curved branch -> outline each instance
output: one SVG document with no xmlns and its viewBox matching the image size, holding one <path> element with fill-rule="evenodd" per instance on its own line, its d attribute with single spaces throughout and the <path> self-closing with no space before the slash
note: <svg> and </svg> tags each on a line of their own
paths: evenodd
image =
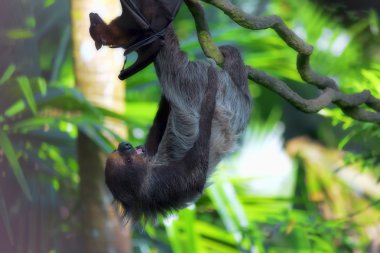
<svg viewBox="0 0 380 253">
<path fill-rule="evenodd" d="M 291 89 L 290 89 L 286 83 L 262 71 L 255 69 L 251 67 L 247 67 L 249 79 L 273 91 L 278 94 L 289 102 L 294 106 L 300 110 L 307 113 L 314 113 L 319 111 L 329 105 L 335 97 L 335 90 L 331 88 L 324 89 L 320 96 L 315 99 L 304 99 Z"/>
<path fill-rule="evenodd" d="M 380 112 L 372 112 L 358 107 L 363 104 L 367 104 L 370 99 L 373 98 L 369 91 L 364 91 L 360 93 L 348 95 L 342 93 L 338 90 L 328 87 L 324 89 L 319 97 L 314 99 L 304 99 L 288 87 L 286 83 L 262 71 L 254 69 L 254 68 L 247 66 L 249 79 L 271 90 L 281 96 L 298 109 L 307 113 L 315 113 L 326 107 L 331 103 L 333 103 L 340 107 L 345 114 L 356 120 L 366 122 L 380 123 Z"/>
<path fill-rule="evenodd" d="M 366 103 L 366 101 L 368 101 L 371 95 L 371 93 L 367 90 L 366 90 L 359 93 L 347 95 L 347 94 L 340 93 L 339 91 L 337 92 L 336 99 L 334 102 L 335 103 L 340 107 L 343 108 L 347 108 L 356 107 L 362 104 Z"/>
<path fill-rule="evenodd" d="M 356 120 L 360 121 L 369 122 L 380 123 L 380 113 L 376 112 L 371 112 L 357 107 L 354 107 L 350 108 L 342 108 L 342 111 L 349 116 Z"/>
<path fill-rule="evenodd" d="M 220 9 L 240 26 L 253 30 L 259 30 L 271 28 L 275 30 L 288 46 L 292 48 L 298 52 L 297 63 L 297 69 L 301 77 L 304 81 L 313 85 L 322 91 L 321 95 L 317 98 L 313 99 L 305 99 L 292 90 L 286 83 L 262 71 L 247 66 L 248 74 L 248 78 L 265 87 L 275 92 L 285 99 L 301 111 L 309 113 L 315 113 L 333 103 L 339 107 L 345 114 L 357 120 L 368 122 L 380 123 L 380 100 L 376 98 L 367 90 L 359 93 L 348 95 L 341 92 L 335 80 L 329 77 L 323 76 L 313 71 L 310 65 L 310 57 L 313 51 L 313 47 L 305 42 L 290 29 L 286 25 L 279 16 L 255 17 L 244 12 L 228 0 L 201 0 Z M 203 8 L 198 0 L 185 0 L 185 1 L 195 20 L 199 40 L 205 55 L 213 59 L 220 65 L 223 61 L 223 57 L 211 37 L 205 17 Z M 359 107 L 364 104 L 374 111 L 364 109 Z"/>
<path fill-rule="evenodd" d="M 206 21 L 203 8 L 198 0 L 184 0 L 193 17 L 195 21 L 197 32 L 199 42 L 205 55 L 210 58 L 213 58 L 218 65 L 222 65 L 224 61 L 224 57 L 214 42 L 209 31 L 208 25 Z"/>
<path fill-rule="evenodd" d="M 212 5 L 220 9 L 228 16 L 239 25 L 248 29 L 255 30 L 261 30 L 270 28 L 274 29 L 277 33 L 284 41 L 288 46 L 301 53 L 307 55 L 311 55 L 313 50 L 312 46 L 304 42 L 295 32 L 288 28 L 280 17 L 274 15 L 266 17 L 255 17 L 244 12 L 239 8 L 233 4 L 228 0 L 201 0 Z"/>
<path fill-rule="evenodd" d="M 306 55 L 301 53 L 299 53 L 297 59 L 297 69 L 301 77 L 304 81 L 314 85 L 318 88 L 321 89 L 328 87 L 335 89 L 339 89 L 335 81 L 331 78 L 322 76 L 312 70 L 310 64 L 310 55 Z"/>
<path fill-rule="evenodd" d="M 380 111 L 380 100 L 376 98 L 371 94 L 367 102 L 366 101 L 366 105 L 373 109 L 377 111 Z"/>
</svg>

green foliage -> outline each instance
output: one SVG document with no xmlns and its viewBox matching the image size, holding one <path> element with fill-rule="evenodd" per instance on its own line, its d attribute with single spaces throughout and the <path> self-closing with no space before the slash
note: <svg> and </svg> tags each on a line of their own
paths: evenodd
<svg viewBox="0 0 380 253">
<path fill-rule="evenodd" d="M 17 179 L 24 193 L 27 197 L 30 201 L 31 199 L 31 195 L 30 190 L 28 186 L 20 165 L 17 158 L 16 153 L 12 145 L 10 140 L 6 134 L 4 133 L 6 132 L 1 131 L 0 134 L 0 141 L 1 145 L 0 147 L 3 149 L 5 156 L 8 160 L 15 176 Z"/>
<path fill-rule="evenodd" d="M 89 104 L 78 91 L 71 88 L 75 82 L 70 44 L 69 13 L 63 8 L 55 8 L 60 2 L 53 0 L 45 0 L 42 4 L 46 12 L 53 10 L 53 15 L 29 16 L 22 21 L 22 29 L 9 30 L 5 35 L 12 40 L 37 39 L 40 46 L 40 63 L 41 76 L 32 78 L 18 74 L 18 66 L 10 65 L 0 76 L 0 176 L 6 175 L 0 186 L 0 222 L 10 242 L 16 243 L 14 230 L 23 231 L 30 237 L 25 248 L 20 247 L 19 252 L 33 252 L 35 244 L 46 245 L 38 252 L 62 252 L 66 245 L 62 238 L 70 237 L 81 226 L 81 221 L 76 219 L 76 211 L 79 179 L 75 142 L 78 130 L 84 131 L 106 154 L 112 150 L 111 140 L 121 139 L 103 125 L 103 118 L 110 117 L 125 121 L 129 130 L 129 141 L 136 145 L 143 143 L 155 113 L 160 95 L 160 89 L 153 65 L 127 80 L 127 115 L 120 115 Z M 234 154 L 219 167 L 204 195 L 196 203 L 168 218 L 134 231 L 133 241 L 136 252 L 282 252 L 364 252 L 370 242 L 363 227 L 363 220 L 343 215 L 341 219 L 326 219 L 320 209 L 321 202 L 344 214 L 344 207 L 354 199 L 354 203 L 366 210 L 366 206 L 371 206 L 371 214 L 364 218 L 378 217 L 379 207 L 365 200 L 357 200 L 351 189 L 335 178 L 333 173 L 322 172 L 298 159 L 292 164 L 289 176 L 280 193 L 268 194 L 279 183 L 275 180 L 260 191 L 257 187 L 261 181 L 276 176 L 249 173 L 254 170 L 286 169 L 284 163 L 274 163 L 282 155 L 275 150 L 282 145 L 283 123 L 296 111 L 286 110 L 286 103 L 266 90 L 251 83 L 250 88 L 255 99 L 255 106 L 248 134 L 239 153 Z M 271 1 L 265 6 L 266 14 L 277 14 L 303 38 L 316 47 L 311 62 L 316 71 L 336 78 L 345 92 L 352 93 L 368 89 L 379 98 L 380 65 L 372 60 L 376 57 L 368 48 L 368 29 L 373 34 L 378 34 L 378 13 L 370 11 L 367 18 L 345 27 L 321 8 L 307 1 Z M 234 44 L 241 49 L 246 63 L 281 78 L 307 97 L 313 97 L 312 87 L 302 82 L 296 70 L 296 55 L 272 30 L 249 31 L 235 25 L 222 13 L 207 5 L 207 19 L 217 44 Z M 379 168 L 380 131 L 377 125 L 355 121 L 332 107 L 321 111 L 320 116 L 330 119 L 336 128 L 331 127 L 320 118 L 313 130 L 314 137 L 330 145 L 359 152 L 347 152 L 345 162 L 373 171 Z M 182 46 L 192 59 L 204 58 L 196 37 L 193 20 L 184 6 L 175 22 Z M 298 135 L 302 131 L 302 125 L 313 117 L 302 113 L 302 119 L 293 124 Z M 254 12 L 260 4 L 237 1 L 245 10 Z M 250 155 L 250 164 L 240 162 L 243 151 Z M 279 140 L 273 145 L 268 145 L 268 154 L 261 151 L 274 139 Z M 321 196 L 323 201 L 317 202 L 314 198 Z M 285 131 L 291 127 L 285 123 Z M 333 194 L 338 188 L 340 195 Z"/>
<path fill-rule="evenodd" d="M 292 194 L 286 197 L 276 196 L 262 197 L 248 190 L 249 182 L 255 183 L 259 178 L 251 178 L 239 174 L 236 161 L 233 157 L 230 162 L 226 162 L 218 168 L 217 176 L 213 179 L 205 194 L 196 204 L 161 222 L 157 225 L 146 229 L 149 238 L 153 238 L 150 250 L 165 249 L 162 245 L 153 243 L 156 239 L 170 246 L 173 252 L 253 252 L 351 252 L 355 251 L 364 252 L 369 242 L 365 234 L 361 234 L 357 242 L 349 233 L 361 233 L 358 224 L 348 219 L 327 220 L 323 217 L 316 203 L 312 201 L 309 192 L 332 191 L 336 188 L 337 180 L 326 175 L 318 176 L 312 173 L 303 174 L 304 168 L 295 169 L 293 177 L 297 179 L 297 189 L 293 189 Z M 360 20 L 348 28 L 343 27 L 338 21 L 327 15 L 323 9 L 306 1 L 287 1 L 287 3 L 273 3 L 268 6 L 268 14 L 276 14 L 284 18 L 288 24 L 300 35 L 311 44 L 315 45 L 315 52 L 312 58 L 312 64 L 317 72 L 335 77 L 346 92 L 351 93 L 369 89 L 375 96 L 379 97 L 377 88 L 379 71 L 369 58 L 363 57 L 365 49 L 360 36 L 374 23 L 374 17 Z M 273 31 L 246 31 L 231 22 L 222 14 L 218 15 L 211 11 L 208 16 L 212 33 L 217 42 L 233 44 L 241 48 L 246 63 L 283 79 L 299 90 L 301 85 L 306 89 L 313 89 L 302 82 L 296 70 L 296 54 L 283 43 Z M 376 125 L 357 122 L 344 115 L 339 110 L 326 109 L 319 114 L 328 117 L 347 132 L 342 136 L 333 137 L 341 141 L 340 148 L 351 142 L 355 135 L 363 148 L 363 141 L 372 155 L 349 154 L 346 158 L 346 163 L 359 165 L 363 168 L 377 169 L 379 152 L 373 150 L 376 144 L 379 129 Z M 252 123 L 252 127 L 256 128 L 264 120 L 266 126 L 255 134 L 250 142 L 257 142 L 277 125 L 277 120 L 287 118 L 279 107 L 280 102 L 258 87 L 250 87 L 256 100 Z M 176 22 L 180 28 L 181 45 L 192 58 L 199 58 L 200 52 L 195 36 L 188 33 L 195 28 L 188 24 L 193 22 L 181 19 Z M 152 75 L 150 70 L 145 70 L 149 73 L 128 82 L 130 95 L 128 102 L 134 104 L 134 91 L 142 88 L 138 80 L 145 84 L 144 91 L 151 95 L 156 89 L 156 85 L 150 85 Z M 146 252 L 139 233 L 135 233 L 135 245 L 142 252 Z M 350 192 L 347 188 L 346 194 L 339 199 L 340 203 L 350 203 Z M 337 130 L 330 127 L 319 137 L 334 135 Z M 231 174 L 220 173 L 221 170 L 231 170 Z M 314 93 L 308 92 L 306 97 L 312 97 Z M 150 95 L 146 100 L 157 99 Z M 308 115 L 303 115 L 303 120 L 307 121 Z M 272 154 L 272 159 L 277 159 L 277 154 Z M 135 99 L 141 103 L 141 96 Z M 252 158 L 252 163 L 260 163 Z M 268 114 L 266 107 L 271 108 Z M 354 129 L 354 125 L 361 126 Z"/>
<path fill-rule="evenodd" d="M 52 5 L 57 1 L 54 0 L 45 0 L 44 3 L 44 7 L 46 8 Z"/>
<path fill-rule="evenodd" d="M 14 30 L 10 30 L 7 32 L 7 36 L 9 39 L 16 40 L 22 40 L 27 39 L 33 37 L 33 32 L 29 30 L 25 29 L 12 29 Z"/>
<path fill-rule="evenodd" d="M 47 235 L 52 225 L 67 227 L 67 221 L 59 220 L 49 223 L 42 222 L 34 218 L 43 215 L 52 220 L 60 210 L 70 208 L 73 198 L 77 193 L 79 180 L 75 141 L 79 129 L 92 139 L 101 148 L 108 153 L 113 149 L 112 138 L 121 139 L 104 126 L 103 121 L 104 117 L 124 118 L 122 116 L 101 108 L 96 108 L 91 104 L 75 89 L 49 84 L 42 78 L 31 78 L 24 76 L 12 76 L 15 71 L 15 66 L 10 66 L 1 77 L 0 88 L 1 99 L 0 110 L 0 173 L 3 177 L 0 186 L 0 223 L 4 224 L 9 241 L 14 242 L 14 236 L 20 225 L 26 223 L 23 230 L 30 234 Z M 41 241 L 36 245 L 51 245 L 51 240 L 47 237 L 45 242 Z M 33 241 L 25 242 L 22 247 L 33 248 Z M 30 217 L 23 215 L 24 210 L 28 210 Z M 63 229 L 58 233 L 65 233 Z M 33 221 L 27 223 L 29 218 Z M 15 205 L 19 207 L 15 210 Z M 21 247 L 20 252 L 24 252 Z M 11 214 L 9 210 L 13 210 Z"/>
</svg>

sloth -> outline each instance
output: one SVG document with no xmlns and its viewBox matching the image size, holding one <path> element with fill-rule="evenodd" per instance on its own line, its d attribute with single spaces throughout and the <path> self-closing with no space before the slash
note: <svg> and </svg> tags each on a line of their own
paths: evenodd
<svg viewBox="0 0 380 253">
<path fill-rule="evenodd" d="M 202 130 L 196 138 L 191 148 L 187 150 L 181 158 L 171 162 L 157 161 L 157 151 L 161 149 L 160 144 L 166 131 L 166 122 L 171 116 L 170 102 L 162 95 L 159 108 L 148 136 L 145 146 L 134 147 L 126 142 L 121 142 L 116 151 L 110 154 L 106 162 L 106 183 L 116 200 L 120 202 L 124 210 L 124 214 L 136 221 L 142 219 L 154 218 L 159 214 L 165 214 L 170 211 L 184 207 L 202 193 L 206 181 L 209 161 L 210 138 L 217 91 L 217 77 L 215 69 L 208 68 L 208 83 L 201 103 L 198 122 L 198 128 Z"/>
<path fill-rule="evenodd" d="M 134 70 L 126 73 L 124 69 L 119 77 L 124 78 L 138 72 L 153 60 L 162 90 L 162 95 L 158 110 L 144 146 L 134 148 L 131 144 L 124 142 L 120 143 L 117 150 L 107 157 L 105 173 L 106 183 L 114 197 L 122 206 L 126 215 L 134 220 L 155 217 L 184 207 L 199 197 L 204 189 L 207 178 L 222 158 L 235 149 L 237 141 L 247 126 L 251 112 L 252 100 L 248 87 L 246 67 L 237 48 L 230 46 L 223 46 L 219 48 L 225 58 L 221 69 L 212 61 L 190 61 L 185 53 L 181 51 L 173 26 L 162 22 L 161 28 L 163 32 L 152 43 L 142 46 L 149 49 L 155 43 L 153 56 L 146 52 L 143 66 L 133 66 Z M 119 34 L 126 29 L 125 16 L 124 12 L 107 26 L 97 14 L 90 14 L 91 23 L 90 32 L 98 48 L 102 45 L 127 48 L 131 32 L 125 32 L 123 37 Z M 137 38 L 144 38 L 144 31 L 139 35 L 134 29 L 134 44 Z M 145 20 L 154 20 L 148 16 Z M 119 27 L 120 22 L 125 27 Z M 113 34 L 118 34 L 117 40 Z M 123 44 L 119 41 L 128 42 Z M 139 52 L 144 54 L 144 50 Z"/>
</svg>

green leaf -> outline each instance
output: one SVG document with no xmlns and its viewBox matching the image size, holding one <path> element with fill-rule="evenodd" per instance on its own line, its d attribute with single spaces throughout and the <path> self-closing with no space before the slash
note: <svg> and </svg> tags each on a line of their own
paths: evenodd
<svg viewBox="0 0 380 253">
<path fill-rule="evenodd" d="M 228 232 L 227 230 L 222 227 L 217 226 L 212 223 L 208 223 L 200 220 L 197 220 L 196 225 L 196 230 L 203 235 L 216 241 L 220 241 L 226 244 L 235 245 L 236 241 L 233 236 L 233 234 Z"/>
<path fill-rule="evenodd" d="M 12 230 L 10 222 L 10 220 L 6 205 L 5 201 L 1 192 L 0 193 L 0 215 L 2 219 L 4 226 L 5 224 L 5 229 L 10 240 L 11 244 L 14 244 L 14 238 L 13 240 Z"/>
<path fill-rule="evenodd" d="M 228 231 L 239 231 L 238 226 L 235 221 L 231 218 L 229 213 L 228 206 L 224 201 L 223 194 L 223 190 L 221 189 L 221 185 L 220 183 L 216 183 L 212 185 L 207 189 L 207 192 L 214 205 L 215 205 L 222 220 Z"/>
<path fill-rule="evenodd" d="M 153 119 L 155 114 L 157 110 L 157 103 L 141 102 L 137 102 L 133 103 L 128 103 L 127 105 L 126 114 L 126 118 L 128 121 L 132 121 L 141 124 L 145 124 Z"/>
<path fill-rule="evenodd" d="M 12 105 L 12 106 L 7 109 L 4 114 L 9 117 L 13 116 L 21 112 L 25 109 L 25 105 L 24 101 L 21 100 L 13 104 Z"/>
<path fill-rule="evenodd" d="M 184 231 L 187 237 L 186 240 L 187 248 L 187 252 L 199 252 L 199 246 L 198 237 L 195 228 L 196 221 L 195 216 L 195 206 L 191 206 L 179 212 L 180 218 L 180 219 L 184 225 Z"/>
<path fill-rule="evenodd" d="M 32 38 L 33 36 L 33 32 L 30 31 L 25 29 L 13 29 L 8 31 L 7 30 L 6 36 L 10 39 L 14 40 L 18 40 Z"/>
<path fill-rule="evenodd" d="M 16 156 L 16 153 L 10 140 L 4 131 L 0 131 L 0 145 L 4 151 L 5 156 L 9 162 L 12 168 L 14 174 L 24 193 L 29 200 L 32 200 L 32 196 L 28 185 L 18 160 Z"/>
<path fill-rule="evenodd" d="M 26 17 L 25 22 L 28 27 L 33 29 L 34 28 L 36 27 L 36 19 L 32 16 L 28 16 L 30 17 Z"/>
<path fill-rule="evenodd" d="M 56 191 L 59 191 L 60 187 L 60 181 L 59 183 L 58 179 L 53 179 L 52 182 L 53 189 Z"/>
<path fill-rule="evenodd" d="M 45 0 L 44 4 L 44 8 L 45 8 L 49 7 L 55 3 L 55 0 Z"/>
<path fill-rule="evenodd" d="M 352 132 L 348 134 L 341 140 L 340 141 L 338 145 L 338 149 L 340 150 L 344 150 L 343 149 L 350 140 L 356 135 L 356 131 L 352 131 Z"/>
<path fill-rule="evenodd" d="M 37 107 L 36 102 L 34 98 L 33 89 L 32 91 L 31 85 L 28 78 L 24 76 L 22 76 L 17 78 L 17 81 L 27 101 L 29 106 L 34 114 L 38 113 L 37 112 Z"/>
<path fill-rule="evenodd" d="M 105 137 L 103 135 L 101 131 L 102 130 L 97 129 L 96 127 L 87 125 L 86 124 L 82 124 L 78 126 L 80 130 L 81 131 L 87 135 L 91 140 L 95 142 L 97 146 L 103 150 L 104 152 L 109 153 L 113 150 L 113 144 Z"/>
<path fill-rule="evenodd" d="M 168 217 L 164 223 L 166 228 L 166 233 L 170 243 L 171 248 L 174 253 L 179 253 L 183 252 L 185 247 L 184 246 L 179 239 L 180 237 L 180 235 L 177 228 L 175 220 L 177 218 L 172 217 Z"/>
<path fill-rule="evenodd" d="M 369 19 L 370 29 L 373 34 L 378 35 L 379 33 L 379 18 L 376 11 L 373 9 L 371 9 L 369 15 Z"/>
<path fill-rule="evenodd" d="M 47 125 L 52 128 L 58 127 L 56 126 L 61 118 L 61 117 L 58 116 L 54 117 L 49 117 L 42 116 L 38 117 L 34 117 L 23 120 L 17 122 L 13 125 L 12 130 L 26 132 L 38 129 L 45 125 Z"/>
<path fill-rule="evenodd" d="M 16 69 L 16 66 L 13 64 L 11 64 L 5 71 L 0 79 L 0 85 L 5 83 L 5 82 L 9 80 L 14 73 Z"/>
<path fill-rule="evenodd" d="M 45 79 L 40 77 L 37 80 L 40 91 L 42 96 L 45 96 L 47 92 L 47 84 Z"/>
</svg>

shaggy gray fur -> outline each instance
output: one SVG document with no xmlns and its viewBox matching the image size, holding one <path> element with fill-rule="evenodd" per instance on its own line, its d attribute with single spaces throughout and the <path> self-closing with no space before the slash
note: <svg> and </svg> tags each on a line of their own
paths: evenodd
<svg viewBox="0 0 380 253">
<path fill-rule="evenodd" d="M 215 63 L 203 61 L 190 61 L 185 53 L 180 50 L 178 41 L 172 26 L 170 26 L 165 37 L 165 42 L 154 63 L 165 97 L 169 100 L 172 109 L 168 120 L 167 127 L 157 152 L 152 161 L 152 165 L 166 164 L 179 159 L 192 147 L 199 133 L 199 114 L 201 102 L 206 92 L 208 79 L 207 70 L 210 64 L 217 68 Z M 209 174 L 225 155 L 233 151 L 238 139 L 246 127 L 251 113 L 252 101 L 248 88 L 247 74 L 238 49 L 228 46 L 220 48 L 225 57 L 225 63 L 223 69 L 218 70 L 218 89 L 216 99 L 216 107 L 212 123 L 212 132 L 210 142 L 209 167 Z"/>
</svg>

